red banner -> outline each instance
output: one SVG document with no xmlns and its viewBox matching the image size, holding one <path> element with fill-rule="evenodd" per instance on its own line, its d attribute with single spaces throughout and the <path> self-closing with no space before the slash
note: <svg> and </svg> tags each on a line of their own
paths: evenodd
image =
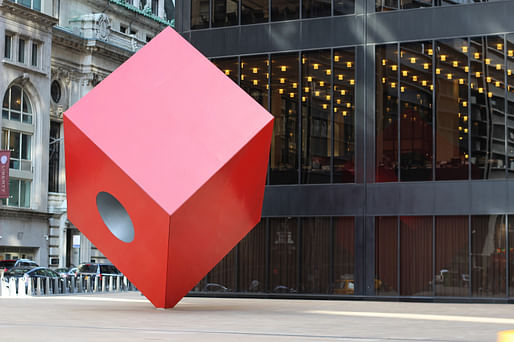
<svg viewBox="0 0 514 342">
<path fill-rule="evenodd" d="M 7 198 L 9 195 L 9 173 L 10 155 L 10 151 L 4 151 L 0 150 L 0 198 Z"/>
</svg>

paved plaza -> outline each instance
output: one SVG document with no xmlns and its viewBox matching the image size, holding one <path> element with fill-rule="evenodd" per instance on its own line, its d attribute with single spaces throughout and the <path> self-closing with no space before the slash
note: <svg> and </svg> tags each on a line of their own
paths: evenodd
<svg viewBox="0 0 514 342">
<path fill-rule="evenodd" d="M 210 298 L 184 298 L 174 309 L 156 310 L 139 292 L 130 293 L 18 298 L 0 298 L 0 335 L 2 341 L 38 340 L 43 341 L 244 341 L 354 341 L 362 342 L 393 341 L 475 341 L 479 342 L 496 341 L 497 331 L 514 329 L 514 306 L 506 304 L 456 304 L 353 301 L 242 299 Z"/>
</svg>

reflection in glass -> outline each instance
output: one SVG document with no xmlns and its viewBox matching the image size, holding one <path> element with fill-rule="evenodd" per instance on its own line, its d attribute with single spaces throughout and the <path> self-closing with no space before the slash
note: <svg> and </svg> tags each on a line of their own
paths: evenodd
<svg viewBox="0 0 514 342">
<path fill-rule="evenodd" d="M 351 14 L 355 13 L 355 0 L 333 0 L 334 10 L 334 15 L 340 15 Z"/>
<path fill-rule="evenodd" d="M 386 11 L 397 10 L 398 8 L 398 0 L 377 0 L 375 1 L 376 5 L 376 12 Z"/>
<path fill-rule="evenodd" d="M 400 217 L 400 295 L 405 296 L 432 296 L 432 291 L 431 287 L 432 281 L 432 257 L 433 259 L 432 245 L 433 225 L 431 216 L 421 217 L 411 216 Z"/>
<path fill-rule="evenodd" d="M 469 259 L 469 241 L 468 216 L 436 216 L 435 239 L 435 275 L 434 279 L 435 291 L 435 296 L 469 296 L 470 292 Z"/>
<path fill-rule="evenodd" d="M 259 223 L 239 244 L 239 290 L 242 292 L 265 292 L 266 265 L 266 222 L 263 218 Z"/>
<path fill-rule="evenodd" d="M 407 9 L 425 7 L 431 7 L 432 5 L 432 0 L 400 0 L 400 8 L 403 9 Z"/>
<path fill-rule="evenodd" d="M 270 291 L 276 293 L 292 293 L 297 292 L 297 255 L 298 245 L 297 218 L 273 218 L 269 220 L 270 224 Z"/>
<path fill-rule="evenodd" d="M 301 183 L 330 183 L 330 178 L 331 154 L 332 144 L 331 86 L 332 73 L 330 60 L 332 55 L 329 50 L 323 51 L 315 51 L 302 54 L 302 136 L 302 164 Z"/>
<path fill-rule="evenodd" d="M 472 179 L 505 178 L 505 108 L 504 43 L 503 36 L 492 36 L 488 37 L 479 37 L 471 38 L 470 43 L 471 77 L 471 153 L 470 158 Z"/>
<path fill-rule="evenodd" d="M 481 216 L 471 216 L 471 241 L 472 271 L 471 275 L 472 289 L 472 295 L 479 297 L 504 297 L 506 294 L 506 257 L 505 253 L 506 245 L 506 236 L 505 217 L 502 215 L 485 215 Z"/>
<path fill-rule="evenodd" d="M 209 27 L 209 0 L 191 0 L 191 29 L 200 29 Z"/>
<path fill-rule="evenodd" d="M 241 25 L 252 24 L 266 22 L 269 20 L 269 0 L 241 0 Z"/>
<path fill-rule="evenodd" d="M 30 206 L 30 196 L 31 182 L 29 181 L 24 180 L 20 180 L 20 207 L 29 208 Z"/>
<path fill-rule="evenodd" d="M 218 59 L 213 59 L 212 61 L 222 72 L 236 83 L 238 83 L 238 71 L 239 73 L 238 66 L 238 59 L 236 58 L 220 58 Z"/>
<path fill-rule="evenodd" d="M 333 163 L 333 183 L 339 183 L 354 182 L 355 166 L 354 167 L 355 153 L 355 137 L 354 133 L 355 111 L 355 50 L 353 47 L 346 49 L 335 49 L 333 55 L 333 80 L 334 84 L 333 89 L 334 140 Z"/>
<path fill-rule="evenodd" d="M 318 217 L 313 218 L 306 218 L 302 219 L 302 252 L 301 263 L 302 267 L 301 276 L 301 293 L 315 293 L 322 294 L 330 293 L 330 281 L 329 277 L 330 257 L 331 223 L 330 218 Z"/>
<path fill-rule="evenodd" d="M 436 83 L 436 180 L 456 180 L 468 178 L 468 139 L 469 135 L 468 128 L 468 46 L 467 39 L 454 39 L 436 42 L 436 67 L 435 71 Z"/>
<path fill-rule="evenodd" d="M 350 295 L 355 294 L 355 270 L 354 265 L 355 247 L 354 218 L 352 217 L 333 217 L 334 231 L 334 268 L 333 272 L 334 276 L 334 287 L 333 294 Z"/>
<path fill-rule="evenodd" d="M 298 54 L 271 55 L 271 113 L 275 116 L 274 129 L 271 146 L 270 165 L 271 163 L 270 176 L 270 184 L 293 184 L 298 183 L 298 156 L 297 152 L 298 122 L 298 86 L 299 82 L 298 61 Z"/>
<path fill-rule="evenodd" d="M 510 297 L 514 297 L 514 245 L 514 215 L 509 215 L 508 218 L 509 225 L 508 226 L 508 249 L 509 261 L 509 265 L 508 267 L 510 276 L 509 277 L 509 295 Z"/>
<path fill-rule="evenodd" d="M 507 116 L 506 128 L 507 150 L 508 154 L 507 158 L 507 162 L 508 178 L 514 178 L 514 35 L 507 35 L 507 79 L 508 85 L 506 95 L 507 93 L 507 110 L 506 108 Z"/>
<path fill-rule="evenodd" d="M 393 182 L 398 180 L 397 170 L 398 162 L 398 75 L 397 44 L 376 46 L 376 49 L 376 119 L 376 182 Z"/>
<path fill-rule="evenodd" d="M 238 10 L 239 2 L 236 0 L 212 0 L 212 27 L 216 27 L 231 26 L 238 24 L 238 16 L 239 8 Z"/>
<path fill-rule="evenodd" d="M 376 282 L 380 286 L 376 286 L 376 295 L 393 296 L 398 295 L 398 217 L 375 217 L 375 274 Z"/>
<path fill-rule="evenodd" d="M 302 0 L 302 18 L 310 18 L 327 16 L 331 16 L 331 0 Z"/>
<path fill-rule="evenodd" d="M 203 289 L 204 291 L 211 292 L 223 292 L 234 291 L 235 287 L 235 249 L 232 249 L 209 273 L 207 277 L 208 282 Z"/>
<path fill-rule="evenodd" d="M 271 0 L 271 20 L 274 21 L 290 20 L 299 18 L 299 0 Z"/>
<path fill-rule="evenodd" d="M 432 62 L 433 48 L 431 43 L 426 42 L 401 44 L 400 49 L 400 149 L 400 181 L 415 181 L 432 180 L 432 152 L 433 148 L 432 137 L 433 133 L 432 108 L 433 91 L 432 82 Z"/>
<path fill-rule="evenodd" d="M 265 108 L 268 108 L 268 92 L 269 87 L 268 83 L 269 79 L 269 62 L 267 54 L 262 56 L 242 57 L 241 60 L 241 77 L 240 86 L 259 103 Z"/>
<path fill-rule="evenodd" d="M 7 203 L 7 205 L 11 206 L 15 206 L 17 207 L 20 205 L 19 200 L 20 199 L 19 188 L 20 181 L 17 179 L 12 179 L 12 177 L 9 181 L 9 197 Z"/>
</svg>

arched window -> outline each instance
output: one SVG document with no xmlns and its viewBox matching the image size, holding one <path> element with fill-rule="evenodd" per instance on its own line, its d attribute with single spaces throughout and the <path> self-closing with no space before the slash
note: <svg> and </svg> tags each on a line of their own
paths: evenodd
<svg viewBox="0 0 514 342">
<path fill-rule="evenodd" d="M 6 92 L 3 99 L 2 110 L 2 125 L 1 148 L 11 150 L 10 173 L 10 197 L 6 200 L 1 200 L 4 205 L 19 207 L 30 207 L 30 193 L 32 177 L 32 144 L 34 131 L 33 122 L 33 111 L 31 102 L 28 95 L 22 87 L 13 84 Z"/>
</svg>

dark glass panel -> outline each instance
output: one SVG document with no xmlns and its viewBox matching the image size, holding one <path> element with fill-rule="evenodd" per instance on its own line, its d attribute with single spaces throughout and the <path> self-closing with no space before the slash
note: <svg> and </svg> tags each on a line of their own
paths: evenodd
<svg viewBox="0 0 514 342">
<path fill-rule="evenodd" d="M 2 107 L 8 109 L 9 107 L 9 91 L 10 90 L 6 91 L 5 95 L 4 95 Z"/>
<path fill-rule="evenodd" d="M 272 66 L 271 77 L 271 113 L 275 116 L 274 129 L 271 146 L 270 165 L 270 184 L 298 184 L 298 154 L 297 150 L 298 124 L 298 78 L 299 74 L 298 69 L 298 54 L 273 55 L 271 59 Z"/>
<path fill-rule="evenodd" d="M 236 0 L 212 0 L 212 27 L 216 27 L 231 26 L 238 24 L 238 16 L 239 8 L 238 10 L 239 2 Z"/>
<path fill-rule="evenodd" d="M 235 249 L 232 249 L 210 272 L 207 277 L 208 281 L 204 289 L 209 292 L 223 292 L 234 291 L 236 282 L 235 279 Z"/>
<path fill-rule="evenodd" d="M 19 206 L 20 202 L 19 201 L 20 197 L 19 188 L 20 180 L 11 178 L 9 181 L 9 192 L 8 205 L 11 206 Z"/>
<path fill-rule="evenodd" d="M 355 292 L 354 264 L 355 254 L 355 248 L 354 217 L 333 217 L 334 231 L 334 287 L 333 294 L 353 295 Z"/>
<path fill-rule="evenodd" d="M 378 284 L 376 291 L 376 295 L 393 296 L 398 295 L 398 217 L 375 217 L 375 277 Z"/>
<path fill-rule="evenodd" d="M 242 57 L 241 60 L 241 77 L 240 86 L 267 110 L 268 107 L 268 101 L 269 87 L 268 83 L 269 75 L 269 62 L 267 54 L 262 56 Z"/>
<path fill-rule="evenodd" d="M 277 293 L 292 293 L 297 292 L 297 251 L 298 247 L 297 234 L 297 218 L 271 218 L 270 223 L 270 291 Z"/>
<path fill-rule="evenodd" d="M 38 64 L 38 45 L 35 43 L 33 43 L 32 46 L 31 63 L 32 66 L 37 66 Z"/>
<path fill-rule="evenodd" d="M 432 244 L 433 230 L 432 217 L 428 216 L 422 217 L 408 216 L 406 217 L 400 217 L 400 295 L 405 296 L 432 296 L 432 291 L 431 286 L 433 277 L 432 272 L 433 249 Z"/>
<path fill-rule="evenodd" d="M 31 136 L 26 134 L 21 134 L 22 138 L 21 151 L 21 159 L 30 160 L 31 160 Z"/>
<path fill-rule="evenodd" d="M 509 271 L 509 280 L 508 284 L 509 288 L 509 296 L 514 298 L 514 215 L 509 215 L 508 220 L 509 223 L 508 228 L 508 245 L 509 265 L 508 267 Z"/>
<path fill-rule="evenodd" d="M 466 39 L 454 39 L 436 42 L 436 67 L 435 71 L 436 81 L 436 180 L 453 180 L 468 179 L 468 108 L 469 104 L 468 95 L 468 44 Z"/>
<path fill-rule="evenodd" d="M 334 117 L 334 145 L 333 158 L 334 162 L 333 179 L 333 183 L 346 183 L 355 181 L 355 120 L 355 49 L 350 47 L 349 49 L 338 49 L 334 50 L 334 65 L 333 76 L 334 88 L 333 95 Z"/>
<path fill-rule="evenodd" d="M 471 242 L 472 270 L 471 275 L 472 291 L 472 295 L 478 297 L 506 297 L 506 257 L 505 253 L 506 243 L 506 236 L 505 217 L 502 215 L 484 215 L 482 216 L 471 216 Z"/>
<path fill-rule="evenodd" d="M 397 10 L 399 5 L 398 0 L 377 0 L 375 1 L 376 5 L 376 12 L 386 11 Z"/>
<path fill-rule="evenodd" d="M 492 36 L 488 37 L 478 37 L 470 39 L 471 79 L 471 96 L 470 100 L 471 110 L 471 151 L 470 158 L 472 179 L 482 179 L 505 178 L 505 95 L 504 58 L 503 54 L 504 48 L 504 42 L 503 37 Z"/>
<path fill-rule="evenodd" d="M 417 181 L 432 180 L 433 148 L 433 121 L 432 108 L 433 92 L 431 88 L 432 80 L 432 62 L 433 48 L 431 43 L 426 42 L 401 44 L 400 49 L 400 147 L 400 181 Z"/>
<path fill-rule="evenodd" d="M 301 288 L 301 293 L 310 293 L 325 294 L 330 293 L 330 275 L 329 277 L 330 259 L 331 227 L 331 222 L 330 218 L 317 217 L 315 218 L 306 218 L 302 219 L 302 235 Z"/>
<path fill-rule="evenodd" d="M 7 58 L 11 58 L 11 57 L 12 37 L 8 35 L 5 35 L 4 53 L 4 57 Z"/>
<path fill-rule="evenodd" d="M 302 18 L 309 18 L 329 16 L 331 15 L 331 0 L 302 0 Z"/>
<path fill-rule="evenodd" d="M 242 0 L 241 5 L 242 6 L 241 13 L 241 24 L 245 25 L 246 24 L 250 24 L 266 22 L 269 20 L 269 0 Z"/>
<path fill-rule="evenodd" d="M 25 40 L 21 39 L 19 39 L 18 42 L 18 62 L 23 63 L 25 63 Z"/>
<path fill-rule="evenodd" d="M 222 72 L 236 83 L 238 83 L 238 59 L 236 58 L 221 58 L 217 59 L 213 59 L 212 61 Z"/>
<path fill-rule="evenodd" d="M 39 11 L 41 11 L 41 0 L 32 0 L 33 2 L 33 9 Z"/>
<path fill-rule="evenodd" d="M 508 178 L 514 178 L 514 35 L 507 35 L 507 80 L 508 84 L 507 91 L 507 107 L 506 111 L 507 117 L 506 129 L 507 147 L 507 151 L 508 155 L 507 160 Z"/>
<path fill-rule="evenodd" d="M 18 132 L 10 131 L 10 138 L 9 149 L 11 150 L 11 154 L 10 157 L 13 158 L 19 159 L 20 157 L 21 142 L 20 141 L 21 137 L 19 136 L 22 135 Z"/>
<path fill-rule="evenodd" d="M 271 0 L 271 21 L 279 21 L 297 19 L 299 18 L 299 0 Z"/>
<path fill-rule="evenodd" d="M 331 55 L 330 51 L 313 51 L 302 54 L 302 150 L 302 158 L 301 162 L 302 166 L 301 179 L 302 183 L 330 183 L 331 148 L 332 144 L 331 87 Z"/>
<path fill-rule="evenodd" d="M 407 9 L 425 7 L 431 7 L 432 5 L 432 1 L 430 0 L 400 0 L 400 8 L 403 9 Z"/>
<path fill-rule="evenodd" d="M 334 3 L 334 15 L 340 15 L 351 14 L 355 13 L 355 0 L 334 0 L 333 5 Z"/>
<path fill-rule="evenodd" d="M 59 140 L 60 134 L 61 123 L 56 121 L 51 121 L 50 124 L 49 150 L 49 185 L 48 192 L 59 192 L 59 174 L 60 144 Z"/>
<path fill-rule="evenodd" d="M 239 243 L 239 290 L 242 292 L 265 292 L 266 265 L 266 222 L 263 218 L 260 223 Z"/>
<path fill-rule="evenodd" d="M 22 91 L 20 87 L 16 86 L 13 86 L 10 88 L 11 92 L 11 100 L 10 109 L 13 110 L 20 111 L 21 109 L 21 95 Z"/>
<path fill-rule="evenodd" d="M 191 0 L 191 29 L 195 29 L 208 28 L 209 26 L 209 0 Z"/>
<path fill-rule="evenodd" d="M 376 46 L 376 154 L 376 182 L 393 182 L 398 180 L 398 106 L 398 79 L 397 44 Z"/>
<path fill-rule="evenodd" d="M 469 239 L 468 216 L 436 216 L 435 247 L 435 277 L 434 279 L 436 296 L 469 296 L 470 292 L 469 259 Z"/>
</svg>

